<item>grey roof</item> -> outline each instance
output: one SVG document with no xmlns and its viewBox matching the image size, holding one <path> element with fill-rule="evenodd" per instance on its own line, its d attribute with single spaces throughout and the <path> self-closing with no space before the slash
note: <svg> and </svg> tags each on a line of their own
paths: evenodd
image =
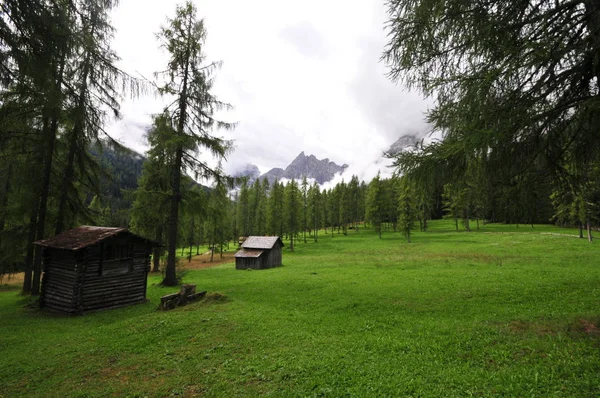
<svg viewBox="0 0 600 398">
<path fill-rule="evenodd" d="M 130 232 L 125 228 L 86 226 L 81 226 L 67 231 L 50 238 L 34 242 L 34 244 L 47 247 L 70 250 L 78 250 L 99 242 L 110 237 L 121 233 L 125 233 L 147 242 L 158 247 L 157 243 L 145 238 L 136 235 Z"/>
<path fill-rule="evenodd" d="M 259 256 L 265 252 L 262 250 L 242 249 L 236 253 L 235 256 L 237 258 L 254 258 L 261 257 Z"/>
<path fill-rule="evenodd" d="M 281 240 L 278 236 L 251 236 L 246 239 L 242 245 L 242 248 L 253 249 L 272 249 L 276 242 L 279 241 L 281 244 L 281 246 L 285 246 Z"/>
</svg>

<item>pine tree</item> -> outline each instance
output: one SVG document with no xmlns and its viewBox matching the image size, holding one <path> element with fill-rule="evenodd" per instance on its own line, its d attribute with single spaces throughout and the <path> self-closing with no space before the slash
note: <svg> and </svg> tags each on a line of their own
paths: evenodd
<svg viewBox="0 0 600 398">
<path fill-rule="evenodd" d="M 175 267 L 178 236 L 179 205 L 181 201 L 181 184 L 182 174 L 188 169 L 193 170 L 197 176 L 221 178 L 219 170 L 212 169 L 207 164 L 196 157 L 199 145 L 218 158 L 223 158 L 231 147 L 230 143 L 222 138 L 211 135 L 212 128 L 234 128 L 232 124 L 220 121 L 214 118 L 214 113 L 221 109 L 230 109 L 229 105 L 219 101 L 211 92 L 213 81 L 210 75 L 221 65 L 217 62 L 206 64 L 203 50 L 206 34 L 203 20 L 198 20 L 196 7 L 189 1 L 182 6 L 177 6 L 175 18 L 167 20 L 167 25 L 162 27 L 158 36 L 170 57 L 167 70 L 164 74 L 168 81 L 160 87 L 160 94 L 176 97 L 165 112 L 173 121 L 176 134 L 170 145 L 174 153 L 171 175 L 171 201 L 169 215 L 168 238 L 168 258 L 163 284 L 169 286 L 177 285 Z"/>
<path fill-rule="evenodd" d="M 301 195 L 296 181 L 292 179 L 285 188 L 285 210 L 286 216 L 285 216 L 288 234 L 290 238 L 290 250 L 294 252 L 294 240 L 298 232 L 300 213 Z"/>
<path fill-rule="evenodd" d="M 320 188 L 316 182 L 309 188 L 308 195 L 308 212 L 310 216 L 310 224 L 313 231 L 313 237 L 315 244 L 318 240 L 318 231 L 321 225 L 322 204 L 321 197 Z"/>
<path fill-rule="evenodd" d="M 398 222 L 400 230 L 401 230 L 409 243 L 411 242 L 411 232 L 415 225 L 415 221 L 417 217 L 417 209 L 415 205 L 414 196 L 415 196 L 414 189 L 409 179 L 403 177 L 398 184 Z"/>
<path fill-rule="evenodd" d="M 366 219 L 377 229 L 379 237 L 381 240 L 384 205 L 383 202 L 383 193 L 381 187 L 380 173 L 371 181 L 368 187 L 368 191 L 366 201 Z"/>
<path fill-rule="evenodd" d="M 309 185 L 306 176 L 303 176 L 301 184 L 302 205 L 301 222 L 301 228 L 303 232 L 303 237 L 304 243 L 307 243 L 306 234 L 308 227 L 308 197 Z"/>
<path fill-rule="evenodd" d="M 238 196 L 237 201 L 237 210 L 236 208 L 237 223 L 241 236 L 246 237 L 250 235 L 250 218 L 249 197 L 249 193 L 247 183 L 247 179 L 243 179 Z"/>
</svg>

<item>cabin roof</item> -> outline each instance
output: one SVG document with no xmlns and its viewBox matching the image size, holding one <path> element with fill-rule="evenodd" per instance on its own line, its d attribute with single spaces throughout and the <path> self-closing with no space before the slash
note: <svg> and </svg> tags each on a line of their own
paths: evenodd
<svg viewBox="0 0 600 398">
<path fill-rule="evenodd" d="M 145 238 L 136 235 L 130 232 L 125 228 L 89 226 L 81 226 L 64 232 L 50 238 L 33 242 L 36 244 L 45 247 L 70 250 L 78 250 L 97 243 L 110 237 L 115 236 L 121 233 L 125 233 L 156 246 L 157 243 Z"/>
<path fill-rule="evenodd" d="M 260 255 L 264 253 L 264 250 L 240 249 L 242 250 L 238 251 L 235 255 L 235 258 L 256 258 L 260 257 Z"/>
<path fill-rule="evenodd" d="M 244 242 L 241 247 L 245 249 L 272 249 L 276 242 L 279 241 L 283 247 L 284 245 L 281 239 L 277 236 L 249 236 Z"/>
</svg>

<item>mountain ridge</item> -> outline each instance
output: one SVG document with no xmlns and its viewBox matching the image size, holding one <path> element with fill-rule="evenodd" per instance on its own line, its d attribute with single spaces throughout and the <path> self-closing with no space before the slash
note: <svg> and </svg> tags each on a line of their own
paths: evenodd
<svg viewBox="0 0 600 398">
<path fill-rule="evenodd" d="M 271 185 L 277 179 L 300 179 L 304 177 L 313 179 L 319 184 L 323 184 L 333 179 L 336 174 L 344 172 L 348 165 L 344 164 L 340 166 L 326 158 L 320 160 L 313 154 L 307 156 L 303 150 L 285 169 L 279 168 L 274 168 L 259 177 L 261 179 L 266 178 Z"/>
<path fill-rule="evenodd" d="M 308 178 L 313 179 L 319 184 L 323 184 L 333 179 L 336 174 L 344 172 L 348 165 L 344 164 L 340 166 L 326 158 L 320 160 L 314 154 L 307 155 L 302 150 L 299 155 L 285 168 L 277 167 L 272 168 L 264 174 L 260 174 L 257 166 L 253 164 L 246 164 L 243 168 L 232 175 L 234 177 L 248 177 L 248 184 L 252 184 L 257 179 L 261 180 L 266 179 L 271 185 L 275 180 L 288 179 L 301 179 L 306 176 Z"/>
</svg>

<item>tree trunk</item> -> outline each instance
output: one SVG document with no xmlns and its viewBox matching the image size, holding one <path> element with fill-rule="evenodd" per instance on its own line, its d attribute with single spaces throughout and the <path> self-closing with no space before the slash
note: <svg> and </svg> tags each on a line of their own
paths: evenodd
<svg viewBox="0 0 600 398">
<path fill-rule="evenodd" d="M 176 150 L 175 163 L 172 169 L 172 194 L 169 218 L 168 231 L 168 255 L 165 275 L 162 284 L 166 286 L 177 286 L 176 267 L 176 249 L 178 233 L 178 216 L 179 204 L 181 197 L 180 189 L 181 179 L 181 172 L 180 174 L 183 152 L 182 148 L 179 146 Z"/>
<path fill-rule="evenodd" d="M 152 272 L 156 272 L 156 273 L 160 272 L 160 258 L 162 254 L 162 248 L 157 246 L 153 248 L 153 265 Z M 158 244 L 162 243 L 162 232 L 163 228 L 161 224 L 156 227 L 155 234 L 155 240 Z"/>
<path fill-rule="evenodd" d="M 10 190 L 10 181 L 12 177 L 12 163 L 9 162 L 7 171 L 5 177 L 5 181 L 1 197 L 0 198 L 0 210 L 1 208 L 0 217 L 0 232 L 4 231 L 6 215 L 6 207 L 8 203 L 8 198 Z"/>
<path fill-rule="evenodd" d="M 26 254 L 25 267 L 23 289 L 23 293 L 30 294 L 32 289 L 32 279 L 33 265 L 34 247 L 33 243 L 35 239 L 37 216 L 37 212 L 39 208 L 39 206 L 37 199 L 31 211 L 29 226 L 28 241 Z"/>
<path fill-rule="evenodd" d="M 211 256 L 210 260 L 211 264 L 213 262 L 214 254 L 215 241 L 216 231 L 216 226 L 213 230 L 213 235 L 212 233 L 210 252 L 211 250 Z"/>
<path fill-rule="evenodd" d="M 64 227 L 64 221 L 68 196 L 69 188 L 73 181 L 74 175 L 74 161 L 77 150 L 77 140 L 79 136 L 83 135 L 84 126 L 85 102 L 85 95 L 87 91 L 87 80 L 89 72 L 89 64 L 90 60 L 88 54 L 85 61 L 78 101 L 76 121 L 69 137 L 69 147 L 68 151 L 67 164 L 63 173 L 63 178 L 61 186 L 59 204 L 55 231 L 55 235 L 61 233 Z"/>
<path fill-rule="evenodd" d="M 57 131 L 58 127 L 58 115 L 53 115 L 49 128 L 45 132 L 47 140 L 46 152 L 44 157 L 43 172 L 43 176 L 41 188 L 39 196 L 39 209 L 38 211 L 35 240 L 43 239 L 45 234 L 45 227 L 47 211 L 47 205 L 49 194 L 52 164 Z M 40 291 L 42 267 L 42 247 L 35 244 L 34 253 L 33 275 L 31 295 L 39 295 Z M 48 127 L 47 121 L 44 126 Z"/>
<path fill-rule="evenodd" d="M 589 218 L 588 217 L 587 224 L 587 229 L 588 241 L 591 243 L 593 241 L 591 225 Z"/>
<path fill-rule="evenodd" d="M 69 187 L 73 180 L 74 162 L 77 143 L 77 134 L 75 129 L 73 129 L 69 138 L 69 149 L 67 161 L 67 164 L 63 173 L 63 178 L 61 186 L 59 204 L 56 223 L 55 234 L 58 234 L 62 232 L 64 227 L 64 223 Z"/>
<path fill-rule="evenodd" d="M 583 222 L 579 221 L 579 238 L 582 239 L 584 238 L 583 231 Z"/>
</svg>

